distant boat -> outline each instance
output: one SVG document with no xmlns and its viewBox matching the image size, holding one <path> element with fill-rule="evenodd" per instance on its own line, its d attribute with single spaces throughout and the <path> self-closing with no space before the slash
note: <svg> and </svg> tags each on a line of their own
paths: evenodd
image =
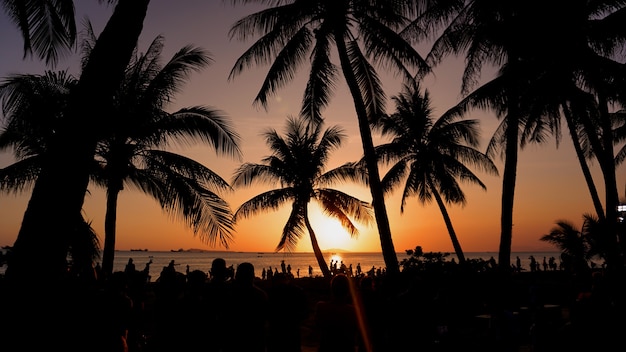
<svg viewBox="0 0 626 352">
<path fill-rule="evenodd" d="M 131 247 L 130 251 L 143 251 L 147 252 L 149 250 L 147 249 L 132 249 Z"/>
</svg>

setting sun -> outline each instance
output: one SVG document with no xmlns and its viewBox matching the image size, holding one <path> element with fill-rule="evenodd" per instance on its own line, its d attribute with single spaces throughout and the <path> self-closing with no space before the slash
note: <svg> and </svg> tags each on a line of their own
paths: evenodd
<svg viewBox="0 0 626 352">
<path fill-rule="evenodd" d="M 310 219 L 321 249 L 323 250 L 336 249 L 353 250 L 359 238 L 352 238 L 349 233 L 345 230 L 337 220 L 328 217 L 322 214 L 320 210 L 312 209 L 310 211 Z"/>
</svg>

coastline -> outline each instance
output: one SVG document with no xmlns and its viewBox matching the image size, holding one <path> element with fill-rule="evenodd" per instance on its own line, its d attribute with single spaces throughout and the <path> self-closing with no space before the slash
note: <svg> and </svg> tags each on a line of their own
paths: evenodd
<svg viewBox="0 0 626 352">
<path fill-rule="evenodd" d="M 270 267 L 274 270 L 279 266 L 282 260 L 293 267 L 295 277 L 297 274 L 297 270 L 300 269 L 300 277 L 308 276 L 308 265 L 312 266 L 313 276 L 321 275 L 317 262 L 312 252 L 293 252 L 289 253 L 277 252 L 250 252 L 215 250 L 192 249 L 180 251 L 143 251 L 115 250 L 114 271 L 123 271 L 129 258 L 133 258 L 134 262 L 138 269 L 142 269 L 148 262 L 152 262 L 149 269 L 152 280 L 156 280 L 160 272 L 171 260 L 175 260 L 177 271 L 185 273 L 188 264 L 191 271 L 196 269 L 208 272 L 212 260 L 218 257 L 224 258 L 229 266 L 235 267 L 242 262 L 251 262 L 255 267 L 257 276 L 260 277 L 263 267 L 268 271 Z M 353 264 L 353 271 L 359 263 L 364 271 L 386 267 L 381 252 L 342 252 L 334 251 L 324 251 L 325 260 L 329 263 L 332 258 L 338 261 L 344 261 L 346 265 Z M 540 261 L 545 257 L 554 256 L 558 258 L 560 252 L 554 251 L 543 252 L 539 251 L 533 252 L 512 252 L 511 263 L 515 263 L 516 256 L 520 257 L 522 267 L 529 272 L 529 256 L 534 255 L 536 259 Z M 477 259 L 488 260 L 492 257 L 497 258 L 497 252 L 465 252 L 466 259 Z M 406 252 L 396 252 L 399 261 L 409 258 Z M 443 252 L 449 254 L 446 260 L 457 259 L 455 254 L 448 252 Z M 4 274 L 7 266 L 0 266 L 0 275 Z"/>
</svg>

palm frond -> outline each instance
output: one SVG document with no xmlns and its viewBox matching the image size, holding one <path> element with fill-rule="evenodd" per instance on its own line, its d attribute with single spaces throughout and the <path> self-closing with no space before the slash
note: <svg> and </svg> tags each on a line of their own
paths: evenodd
<svg viewBox="0 0 626 352">
<path fill-rule="evenodd" d="M 288 219 L 283 229 L 280 241 L 276 247 L 275 251 L 279 251 L 284 250 L 290 252 L 294 250 L 300 238 L 304 236 L 306 228 L 305 221 L 306 211 L 306 207 L 301 207 L 294 203 Z"/>
<path fill-rule="evenodd" d="M 279 189 L 276 189 L 264 192 L 248 200 L 238 207 L 234 214 L 234 220 L 236 221 L 241 218 L 247 218 L 253 215 L 260 213 L 279 210 L 278 209 L 288 201 L 294 199 L 294 191 L 290 188 L 283 188 Z"/>
<path fill-rule="evenodd" d="M 338 71 L 337 67 L 330 61 L 330 43 L 327 37 L 323 36 L 318 36 L 313 50 L 311 64 L 311 69 L 308 82 L 304 93 L 302 106 L 300 115 L 312 121 L 319 123 L 323 120 L 322 111 L 329 103 L 332 95 L 336 87 L 336 83 Z"/>
<path fill-rule="evenodd" d="M 362 222 L 367 225 L 374 221 L 374 215 L 373 210 L 370 204 L 338 190 L 325 188 L 316 189 L 316 200 L 321 204 L 324 214 L 337 219 L 352 235 L 356 235 L 358 232 L 350 219 L 353 218 L 357 221 Z"/>
<path fill-rule="evenodd" d="M 3 168 L 0 168 L 0 191 L 5 192 L 11 192 L 18 194 L 23 192 L 32 188 L 39 174 L 41 163 L 40 157 L 36 156 L 19 160 Z"/>
<path fill-rule="evenodd" d="M 383 115 L 385 110 L 386 96 L 381 81 L 372 65 L 368 61 L 361 51 L 357 41 L 352 41 L 348 43 L 347 51 L 350 58 L 350 64 L 358 83 L 370 120 L 372 123 L 379 117 Z"/>
<path fill-rule="evenodd" d="M 249 163 L 244 163 L 237 168 L 234 173 L 231 181 L 232 187 L 245 186 L 249 186 L 255 183 L 277 184 L 281 182 L 282 171 L 277 170 L 277 168 L 269 165 Z"/>
<path fill-rule="evenodd" d="M 292 37 L 274 58 L 269 70 L 255 99 L 254 103 L 266 108 L 268 104 L 268 97 L 276 93 L 276 91 L 283 87 L 293 80 L 300 66 L 304 63 L 308 62 L 308 58 L 307 54 L 311 51 L 310 47 L 312 42 L 310 33 L 306 27 L 304 27 Z"/>
<path fill-rule="evenodd" d="M 191 72 L 198 71 L 206 67 L 213 61 L 209 52 L 201 48 L 188 45 L 179 50 L 158 72 L 154 77 L 149 80 L 149 85 L 145 90 L 145 94 L 151 104 L 155 104 L 159 107 L 171 102 L 174 96 L 181 91 L 182 87 Z"/>
<path fill-rule="evenodd" d="M 51 66 L 55 66 L 61 57 L 71 52 L 76 40 L 76 29 L 74 9 L 74 4 L 72 0 L 36 1 L 4 0 L 3 4 L 9 18 L 21 31 L 24 42 L 24 57 L 34 54 Z"/>
<path fill-rule="evenodd" d="M 171 114 L 167 115 L 154 124 L 154 130 L 164 141 L 178 143 L 183 146 L 193 146 L 200 142 L 207 144 L 215 149 L 218 154 L 225 155 L 237 159 L 241 159 L 242 153 L 239 146 L 241 141 L 238 133 L 236 132 L 232 123 L 222 111 L 204 106 L 194 106 L 181 109 Z"/>
</svg>

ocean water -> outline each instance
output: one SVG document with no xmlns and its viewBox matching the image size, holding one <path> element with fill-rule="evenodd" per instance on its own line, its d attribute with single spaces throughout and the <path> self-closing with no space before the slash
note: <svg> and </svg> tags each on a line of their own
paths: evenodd
<svg viewBox="0 0 626 352">
<path fill-rule="evenodd" d="M 150 268 L 151 281 L 155 281 L 164 267 L 174 260 L 176 270 L 183 273 L 187 270 L 200 270 L 208 273 L 213 260 L 219 257 L 225 259 L 228 266 L 235 268 L 242 262 L 250 262 L 255 266 L 256 275 L 260 277 L 263 269 L 281 270 L 281 261 L 285 260 L 285 265 L 291 265 L 293 275 L 297 277 L 299 268 L 299 277 L 308 276 L 308 266 L 312 266 L 312 276 L 322 276 L 313 252 L 299 252 L 295 253 L 211 251 L 115 251 L 114 271 L 123 271 L 130 257 L 132 258 L 137 270 L 142 270 L 148 262 L 152 261 Z M 364 273 L 374 268 L 384 268 L 385 264 L 381 253 L 365 252 L 325 252 L 324 254 L 327 264 L 334 260 L 347 266 L 353 265 L 353 272 L 356 272 L 356 268 L 359 263 Z M 555 251 L 549 252 L 512 252 L 511 261 L 514 264 L 518 255 L 523 269 L 529 270 L 529 256 L 533 256 L 541 263 L 544 257 L 549 258 L 553 256 L 558 260 L 560 252 Z M 489 260 L 492 256 L 497 260 L 498 256 L 497 252 L 465 252 L 466 259 L 478 259 Z M 398 252 L 397 257 L 399 261 L 410 257 L 404 252 Z M 446 260 L 454 259 L 458 262 L 456 255 L 450 253 Z M 4 273 L 6 266 L 1 266 L 0 274 Z"/>
<path fill-rule="evenodd" d="M 169 251 L 115 251 L 114 271 L 123 271 L 130 257 L 132 258 L 137 270 L 142 270 L 146 264 L 151 260 L 150 270 L 151 280 L 156 280 L 164 266 L 168 265 L 174 259 L 176 271 L 185 272 L 189 264 L 189 270 L 200 270 L 208 273 L 213 260 L 219 257 L 224 259 L 227 265 L 236 268 L 239 263 L 249 262 L 254 265 L 256 275 L 260 277 L 263 269 L 281 270 L 281 261 L 285 260 L 285 265 L 291 265 L 293 275 L 298 277 L 298 268 L 300 277 L 308 276 L 308 266 L 312 266 L 312 276 L 321 276 L 321 272 L 313 253 L 309 252 L 287 253 L 264 252 L 196 251 L 173 252 Z M 343 263 L 347 266 L 352 265 L 354 273 L 359 263 L 364 273 L 373 268 L 384 268 L 385 264 L 381 253 L 345 252 L 338 253 L 334 252 L 324 252 L 326 262 L 330 264 L 331 259 Z M 552 256 L 556 257 L 558 264 L 559 252 L 512 252 L 511 263 L 515 263 L 516 257 L 519 256 L 523 269 L 529 270 L 529 258 L 532 254 L 539 262 Z M 498 255 L 494 252 L 465 252 L 466 259 L 476 259 L 481 258 L 487 261 L 491 256 L 497 260 Z M 398 252 L 397 256 L 399 261 L 409 257 L 405 252 Z M 454 258 L 458 261 L 455 254 L 450 254 L 446 260 Z"/>
</svg>

